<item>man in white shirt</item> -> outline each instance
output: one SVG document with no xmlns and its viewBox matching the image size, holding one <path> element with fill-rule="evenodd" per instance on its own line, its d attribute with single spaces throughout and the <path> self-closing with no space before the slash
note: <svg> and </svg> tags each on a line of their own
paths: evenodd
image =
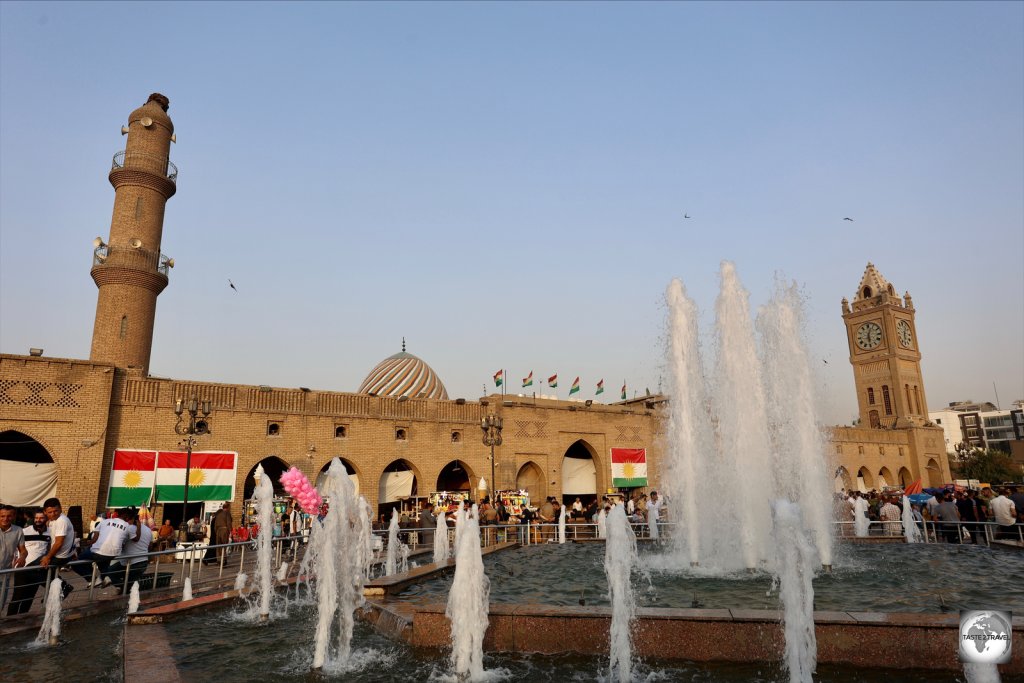
<svg viewBox="0 0 1024 683">
<path fill-rule="evenodd" d="M 145 572 L 149 562 L 149 550 L 153 540 L 153 533 L 149 526 L 139 520 L 137 509 L 130 509 L 125 512 L 125 521 L 129 522 L 128 533 L 128 540 L 121 553 L 121 557 L 110 564 L 103 581 L 103 587 L 113 585 L 120 589 L 124 587 L 125 571 L 125 565 L 129 565 L 127 581 L 129 585 L 139 580 Z"/>
<path fill-rule="evenodd" d="M 63 566 L 67 564 L 74 558 L 76 550 L 76 537 L 73 525 L 68 517 L 63 514 L 61 504 L 58 498 L 54 497 L 46 500 L 43 506 L 45 515 L 48 521 L 48 534 L 51 540 L 50 548 L 40 560 L 40 567 L 57 566 Z M 62 589 L 65 598 L 73 589 L 70 583 L 64 582 Z"/>
<path fill-rule="evenodd" d="M 28 612 L 40 585 L 46 580 L 46 570 L 40 568 L 29 571 L 20 572 L 15 575 L 14 582 L 14 591 L 8 610 L 8 617 Z M 24 543 L 26 550 L 25 567 L 38 567 L 40 561 L 50 548 L 50 539 L 47 528 L 47 520 L 45 514 L 40 508 L 34 512 L 32 525 L 24 529 Z"/>
<path fill-rule="evenodd" d="M 647 507 L 648 511 L 648 524 L 650 537 L 655 539 L 659 537 L 658 523 L 662 501 L 659 497 L 656 491 L 652 491 Z"/>
<path fill-rule="evenodd" d="M 995 520 L 999 527 L 997 534 L 1001 537 L 1008 537 L 1015 536 L 1013 527 L 1016 521 L 1017 511 L 1013 501 L 1007 497 L 1005 489 L 1000 489 L 998 496 L 990 501 L 989 506 L 994 515 Z"/>
<path fill-rule="evenodd" d="M 97 527 L 92 544 L 80 554 L 79 560 L 91 560 L 98 568 L 101 576 L 106 574 L 111 562 L 122 550 L 129 539 L 129 523 L 122 517 L 130 513 L 126 510 L 119 510 L 117 518 L 104 519 Z M 71 566 L 77 574 L 91 581 L 92 566 L 88 564 L 76 564 Z M 103 579 L 96 579 L 98 583 Z"/>
</svg>

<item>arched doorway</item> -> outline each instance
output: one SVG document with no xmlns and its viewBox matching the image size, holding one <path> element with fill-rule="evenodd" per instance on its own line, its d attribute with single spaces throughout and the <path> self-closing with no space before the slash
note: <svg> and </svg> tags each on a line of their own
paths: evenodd
<svg viewBox="0 0 1024 683">
<path fill-rule="evenodd" d="M 250 469 L 245 479 L 244 488 L 244 500 L 248 500 L 252 498 L 256 486 L 255 475 L 256 467 L 262 465 L 264 472 L 264 476 L 268 476 L 272 483 L 275 496 L 285 495 L 284 488 L 280 481 L 280 476 L 291 467 L 285 462 L 276 456 L 268 456 L 260 461 Z"/>
<path fill-rule="evenodd" d="M 851 482 L 849 473 L 844 466 L 840 466 L 836 471 L 834 479 L 834 492 L 840 492 L 843 490 L 851 490 Z"/>
<path fill-rule="evenodd" d="M 563 457 L 561 465 L 562 497 L 562 503 L 572 503 L 576 497 L 580 497 L 585 505 L 597 497 L 597 470 L 594 452 L 584 440 L 577 440 L 568 448 Z"/>
<path fill-rule="evenodd" d="M 19 431 L 9 430 L 0 433 L 0 499 L 3 503 L 17 507 L 41 506 L 46 499 L 57 495 L 58 469 L 52 457 L 45 447 L 32 437 Z"/>
<path fill-rule="evenodd" d="M 943 485 L 942 476 L 942 472 L 936 460 L 934 459 L 929 459 L 926 468 L 928 475 L 929 487 L 938 487 Z"/>
<path fill-rule="evenodd" d="M 472 483 L 476 478 L 465 463 L 459 460 L 455 460 L 448 463 L 441 471 L 438 476 L 436 483 L 436 491 L 464 491 L 469 492 L 472 487 Z"/>
<path fill-rule="evenodd" d="M 862 467 L 858 470 L 857 481 L 857 488 L 862 492 L 866 492 L 873 487 L 874 479 L 869 471 L 866 467 Z"/>
<path fill-rule="evenodd" d="M 534 462 L 530 461 L 523 464 L 518 471 L 516 478 L 516 488 L 519 490 L 525 490 L 530 494 L 531 504 L 539 505 L 542 498 L 546 497 L 547 493 L 547 488 L 541 468 Z"/>
<path fill-rule="evenodd" d="M 894 480 L 890 471 L 887 467 L 882 467 L 878 474 L 877 488 L 881 489 L 892 484 Z"/>
<path fill-rule="evenodd" d="M 391 462 L 383 471 L 379 481 L 377 515 L 391 515 L 391 509 L 401 506 L 401 501 L 418 494 L 418 474 L 413 465 L 404 459 L 400 459 Z"/>
<path fill-rule="evenodd" d="M 900 488 L 904 488 L 913 483 L 912 476 L 909 470 L 905 467 L 901 467 L 898 472 L 898 480 Z"/>
<path fill-rule="evenodd" d="M 353 464 L 344 458 L 339 458 L 347 473 L 353 485 L 355 494 L 359 496 L 359 476 Z M 321 468 L 316 478 L 315 487 L 322 492 L 327 472 L 333 460 L 330 460 Z"/>
</svg>

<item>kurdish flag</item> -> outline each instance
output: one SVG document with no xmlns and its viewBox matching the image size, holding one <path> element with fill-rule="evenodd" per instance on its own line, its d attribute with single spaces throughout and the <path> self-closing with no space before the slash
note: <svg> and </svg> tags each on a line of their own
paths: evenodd
<svg viewBox="0 0 1024 683">
<path fill-rule="evenodd" d="M 569 394 L 570 396 L 580 391 L 580 379 L 578 376 L 574 381 L 570 389 Z"/>
<path fill-rule="evenodd" d="M 500 370 L 495 373 L 493 377 L 495 386 L 498 387 L 502 386 L 503 382 L 503 376 L 504 370 Z"/>
<path fill-rule="evenodd" d="M 557 378 L 557 373 L 548 378 L 547 382 L 549 387 L 554 388 L 558 387 Z"/>
<path fill-rule="evenodd" d="M 626 400 L 627 396 L 627 386 L 625 382 L 625 380 L 621 390 L 621 400 Z"/>
<path fill-rule="evenodd" d="M 237 452 L 194 452 L 191 457 L 188 496 L 189 501 L 229 501 L 233 499 L 236 475 Z M 169 502 L 183 502 L 187 454 L 183 452 L 170 452 L 160 451 L 156 479 L 156 501 L 164 503 Z"/>
<path fill-rule="evenodd" d="M 531 371 L 527 377 L 523 379 L 522 387 L 527 387 L 533 385 L 533 372 Z"/>
<path fill-rule="evenodd" d="M 612 483 L 614 487 L 630 488 L 646 486 L 648 482 L 647 477 L 646 449 L 611 448 L 611 457 Z"/>
<path fill-rule="evenodd" d="M 131 506 L 139 507 L 148 505 L 152 496 L 155 480 L 157 456 L 157 451 L 144 451 L 115 449 L 110 479 L 107 506 L 113 508 Z"/>
<path fill-rule="evenodd" d="M 602 378 L 597 384 L 597 386 L 595 394 L 596 395 L 600 394 L 604 392 L 604 383 Z"/>
</svg>

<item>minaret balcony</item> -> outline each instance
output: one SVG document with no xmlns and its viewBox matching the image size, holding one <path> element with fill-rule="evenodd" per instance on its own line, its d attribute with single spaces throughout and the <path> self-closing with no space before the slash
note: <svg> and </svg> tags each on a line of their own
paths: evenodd
<svg viewBox="0 0 1024 683">
<path fill-rule="evenodd" d="M 126 246 L 101 245 L 94 250 L 92 270 L 114 268 L 131 270 L 162 275 L 165 280 L 169 277 L 169 271 L 173 264 L 173 259 L 156 251 Z"/>
<path fill-rule="evenodd" d="M 112 163 L 111 172 L 123 169 L 151 173 L 167 179 L 172 183 L 176 183 L 178 172 L 177 166 L 166 158 L 144 152 L 129 152 L 122 150 L 114 155 Z"/>
</svg>

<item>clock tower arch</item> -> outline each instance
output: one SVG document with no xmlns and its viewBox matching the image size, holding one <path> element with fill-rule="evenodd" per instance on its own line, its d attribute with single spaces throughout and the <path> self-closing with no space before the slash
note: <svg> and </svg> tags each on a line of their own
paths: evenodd
<svg viewBox="0 0 1024 683">
<path fill-rule="evenodd" d="M 842 314 L 847 330 L 850 359 L 854 372 L 861 427 L 890 429 L 924 425 L 929 419 L 920 364 L 921 355 L 915 325 L 915 310 L 909 293 L 899 296 L 893 286 L 879 272 L 873 264 L 869 262 L 851 304 L 845 297 L 842 301 Z"/>
</svg>

